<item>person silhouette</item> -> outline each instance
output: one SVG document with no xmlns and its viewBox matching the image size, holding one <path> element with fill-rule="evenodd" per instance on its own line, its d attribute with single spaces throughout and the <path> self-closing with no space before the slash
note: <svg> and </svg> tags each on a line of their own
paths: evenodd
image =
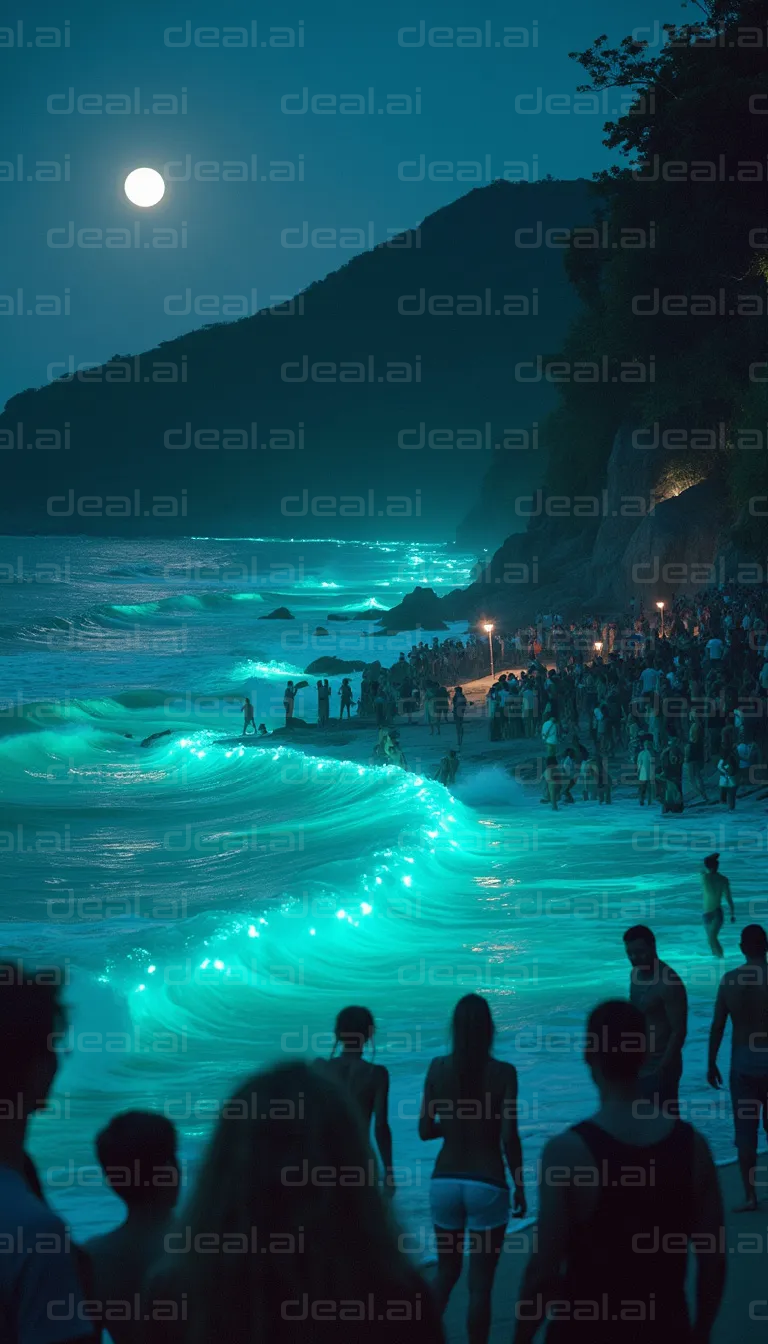
<svg viewBox="0 0 768 1344">
<path fill-rule="evenodd" d="M 721 1301 L 725 1279 L 725 1251 L 722 1243 L 723 1211 L 716 1168 L 706 1140 L 691 1125 L 646 1104 L 640 1071 L 649 1038 L 644 1014 L 624 999 L 599 1003 L 586 1023 L 584 1058 L 600 1097 L 595 1115 L 549 1140 L 542 1155 L 538 1238 L 519 1291 L 513 1344 L 530 1344 L 545 1319 L 548 1301 L 555 1297 L 572 1311 L 549 1322 L 546 1344 L 633 1344 L 642 1339 L 707 1341 Z M 692 1331 L 686 1295 L 688 1254 L 677 1255 L 665 1249 L 672 1244 L 685 1246 L 696 1255 L 695 1323 Z M 571 1309 L 581 1301 L 599 1306 L 599 1313 L 579 1316 Z M 631 1315 L 622 1309 L 632 1301 Z"/>
<path fill-rule="evenodd" d="M 452 1053 L 431 1060 L 426 1077 L 419 1122 L 421 1140 L 443 1140 L 430 1185 L 430 1200 L 438 1257 L 436 1292 L 438 1308 L 443 1312 L 461 1272 L 467 1231 L 470 1235 L 468 1333 L 471 1344 L 487 1344 L 491 1321 L 491 1292 L 509 1216 L 509 1193 L 504 1166 L 505 1157 L 514 1186 L 515 1216 L 524 1216 L 526 1208 L 520 1139 L 517 1124 L 517 1074 L 514 1066 L 493 1057 L 494 1022 L 486 999 L 471 993 L 457 1003 L 452 1017 Z"/>
<path fill-rule="evenodd" d="M 245 736 L 249 726 L 253 729 L 254 734 L 256 733 L 255 716 L 254 707 L 249 697 L 246 695 L 242 709 L 244 720 L 242 735 Z"/>
<path fill-rule="evenodd" d="M 115 1116 L 96 1138 L 96 1152 L 108 1184 L 126 1206 L 127 1216 L 122 1224 L 107 1234 L 93 1238 L 84 1247 L 91 1260 L 94 1298 L 102 1302 L 138 1302 L 147 1271 L 164 1253 L 166 1236 L 173 1226 L 173 1213 L 179 1194 L 181 1177 L 177 1154 L 177 1137 L 173 1122 L 160 1114 L 130 1110 Z M 115 1344 L 142 1344 L 144 1311 L 140 1306 L 128 1320 L 110 1319 L 108 1328 Z"/>
<path fill-rule="evenodd" d="M 374 1122 L 374 1136 L 385 1174 L 385 1189 L 393 1195 L 395 1187 L 392 1160 L 392 1136 L 388 1117 L 389 1073 L 386 1067 L 364 1058 L 364 1052 L 368 1046 L 373 1046 L 375 1029 L 374 1018 L 369 1009 L 359 1006 L 350 1006 L 339 1011 L 335 1025 L 335 1041 L 330 1060 L 317 1060 L 317 1066 L 334 1078 L 353 1098 L 361 1113 L 367 1134 Z"/>
</svg>

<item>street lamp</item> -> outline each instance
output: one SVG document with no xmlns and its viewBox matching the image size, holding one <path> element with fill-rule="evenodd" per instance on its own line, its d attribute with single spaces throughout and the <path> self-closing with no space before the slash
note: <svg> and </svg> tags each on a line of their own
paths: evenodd
<svg viewBox="0 0 768 1344">
<path fill-rule="evenodd" d="M 664 601 L 657 601 L 656 605 L 660 613 L 660 633 L 662 639 L 664 636 L 664 611 L 665 605 Z"/>
<path fill-rule="evenodd" d="M 494 662 L 493 653 L 492 634 L 494 627 L 493 623 L 489 622 L 485 622 L 482 627 L 488 634 L 490 661 L 490 673 L 492 680 L 494 677 Z"/>
</svg>

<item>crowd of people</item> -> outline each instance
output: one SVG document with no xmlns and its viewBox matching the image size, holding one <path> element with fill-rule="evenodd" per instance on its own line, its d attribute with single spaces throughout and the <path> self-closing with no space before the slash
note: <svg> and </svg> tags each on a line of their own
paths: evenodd
<svg viewBox="0 0 768 1344">
<path fill-rule="evenodd" d="M 4 1117 L 0 1137 L 0 1321 L 7 1344 L 92 1344 L 107 1329 L 116 1344 L 206 1344 L 335 1339 L 437 1343 L 444 1338 L 441 1318 L 467 1258 L 468 1268 L 467 1332 L 470 1344 L 486 1344 L 491 1330 L 491 1294 L 510 1216 L 525 1217 L 532 1184 L 538 1197 L 538 1231 L 514 1303 L 514 1344 L 528 1344 L 544 1329 L 547 1341 L 693 1340 L 706 1344 L 721 1301 L 727 1271 L 720 1187 L 708 1143 L 681 1115 L 679 1092 L 687 1027 L 687 993 L 682 978 L 660 957 L 652 929 L 637 924 L 622 935 L 630 967 L 628 997 L 601 1002 L 589 1014 L 580 1048 L 599 1097 L 594 1114 L 548 1140 L 531 1182 L 518 1128 L 519 1086 L 515 1064 L 494 1054 L 494 1022 L 488 1001 L 474 992 L 460 999 L 453 1012 L 450 1049 L 427 1067 L 418 1119 L 420 1140 L 440 1143 L 429 1188 L 437 1269 L 430 1283 L 407 1257 L 391 1206 L 400 1170 L 389 1115 L 389 1071 L 375 1059 L 375 1023 L 368 1008 L 353 1005 L 339 1012 L 331 1058 L 279 1064 L 242 1081 L 219 1112 L 218 1122 L 191 1189 L 183 1190 L 176 1129 L 162 1111 L 131 1111 L 116 1115 L 94 1139 L 105 1182 L 125 1203 L 125 1219 L 116 1229 L 77 1246 L 52 1208 L 26 1146 L 30 1118 L 45 1106 L 57 1072 L 56 1044 L 66 1024 L 55 973 L 0 964 L 0 1099 Z M 723 1085 L 717 1058 L 728 1021 L 732 1027 L 730 1086 L 745 1212 L 758 1208 L 758 1123 L 768 1104 L 768 934 L 754 923 L 741 930 L 742 965 L 722 976 L 710 1031 L 707 1080 L 714 1089 Z M 691 1319 L 685 1292 L 688 1252 L 697 1260 L 695 1303 Z"/>
<path fill-rule="evenodd" d="M 687 802 L 718 803 L 733 811 L 742 784 L 768 785 L 768 603 L 752 590 L 728 584 L 693 601 L 681 599 L 648 614 L 630 611 L 623 620 L 604 620 L 592 615 L 566 625 L 558 615 L 541 617 L 536 626 L 493 637 L 495 657 L 520 666 L 495 678 L 485 697 L 490 740 L 530 739 L 539 755 L 543 797 L 554 808 L 580 800 L 611 804 L 615 783 L 631 783 L 641 806 L 658 803 L 664 814 L 682 812 Z M 467 639 L 421 642 L 388 669 L 376 662 L 365 668 L 358 709 L 361 717 L 375 721 L 382 741 L 388 734 L 395 747 L 374 751 L 373 761 L 404 760 L 399 742 L 398 716 L 411 724 L 418 715 L 436 737 L 452 723 L 458 749 L 462 747 L 469 700 L 458 681 L 486 675 L 491 651 L 487 640 L 471 634 Z"/>
<path fill-rule="evenodd" d="M 491 658 L 518 670 L 501 674 L 487 691 L 486 706 L 491 741 L 529 737 L 542 746 L 545 795 L 555 808 L 578 797 L 611 803 L 617 754 L 626 754 L 622 778 L 636 784 L 640 805 L 659 801 L 664 812 L 681 812 L 687 795 L 708 805 L 711 789 L 723 805 L 733 811 L 742 782 L 768 782 L 768 601 L 759 590 L 727 584 L 692 599 L 681 598 L 646 613 L 636 602 L 622 618 L 585 617 L 566 623 L 558 614 L 538 616 L 536 624 L 513 632 L 420 641 L 388 668 L 377 661 L 365 666 L 357 706 L 349 677 L 344 677 L 338 692 L 338 720 L 353 713 L 383 729 L 393 730 L 397 720 L 425 722 L 434 737 L 453 724 L 458 749 L 463 743 L 468 702 L 462 684 L 487 676 Z M 331 721 L 332 690 L 327 678 L 316 683 L 318 727 L 327 728 Z M 287 726 L 291 727 L 295 695 L 308 683 L 288 681 L 283 695 Z M 246 697 L 243 730 L 265 735 L 265 725 L 256 726 L 253 707 Z M 398 755 L 392 749 L 374 752 L 374 761 Z"/>
<path fill-rule="evenodd" d="M 764 606 L 753 593 L 722 589 L 705 595 L 694 605 L 682 600 L 659 610 L 652 625 L 642 612 L 626 625 L 592 619 L 567 627 L 556 621 L 544 628 L 541 654 L 520 674 L 501 675 L 487 694 L 491 737 L 540 737 L 546 800 L 555 808 L 578 797 L 611 803 L 616 757 L 623 751 L 622 781 L 636 783 L 639 805 L 660 802 L 662 813 L 681 813 L 688 798 L 709 805 L 712 772 L 718 801 L 730 811 L 735 808 L 738 789 L 743 783 L 768 784 L 768 646 Z M 588 746 L 579 739 L 587 733 Z"/>
</svg>

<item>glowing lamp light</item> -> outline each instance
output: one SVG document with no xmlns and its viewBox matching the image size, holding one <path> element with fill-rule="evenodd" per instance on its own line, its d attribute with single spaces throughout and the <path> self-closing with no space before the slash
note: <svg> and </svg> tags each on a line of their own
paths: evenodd
<svg viewBox="0 0 768 1344">
<path fill-rule="evenodd" d="M 599 654 L 603 648 L 603 641 L 594 641 L 594 648 L 595 652 Z"/>
<path fill-rule="evenodd" d="M 492 634 L 494 627 L 494 623 L 490 622 L 483 622 L 482 627 L 488 635 L 490 662 L 490 673 L 492 680 L 494 677 L 494 666 L 493 647 Z"/>
</svg>

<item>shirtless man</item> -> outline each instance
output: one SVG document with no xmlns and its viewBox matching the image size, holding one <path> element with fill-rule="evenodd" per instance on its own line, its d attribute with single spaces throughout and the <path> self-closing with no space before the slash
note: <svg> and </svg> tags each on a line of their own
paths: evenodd
<svg viewBox="0 0 768 1344">
<path fill-rule="evenodd" d="M 723 958 L 724 952 L 718 937 L 724 921 L 722 902 L 724 897 L 730 910 L 731 923 L 735 923 L 735 911 L 729 881 L 719 870 L 719 853 L 714 853 L 704 859 L 701 881 L 703 900 L 703 922 L 711 950 L 716 957 Z"/>
<path fill-rule="evenodd" d="M 662 1110 L 665 1116 L 674 1117 L 679 1114 L 678 1098 L 679 1084 L 682 1073 L 682 1050 L 687 1032 L 687 995 L 683 982 L 674 970 L 658 958 L 654 933 L 645 926 L 637 924 L 624 933 L 625 950 L 632 966 L 629 1000 L 644 1014 L 647 1032 L 647 1048 L 645 1061 L 639 1072 L 639 1080 L 644 1088 L 646 1099 Z"/>
<path fill-rule="evenodd" d="M 373 1041 L 375 1027 L 373 1015 L 366 1007 L 351 1006 L 341 1010 L 336 1019 L 334 1048 L 330 1060 L 318 1060 L 315 1064 L 333 1077 L 353 1099 L 359 1109 L 367 1134 L 374 1121 L 374 1135 L 385 1174 L 384 1182 L 387 1193 L 392 1195 L 396 1192 L 392 1162 L 392 1137 L 388 1119 L 389 1075 L 387 1068 L 367 1060 L 363 1056 L 364 1048 Z"/>
<path fill-rule="evenodd" d="M 707 1080 L 712 1087 L 720 1088 L 723 1080 L 717 1065 L 717 1057 L 729 1016 L 732 1024 L 732 1046 L 730 1084 L 738 1160 L 745 1193 L 745 1203 L 735 1208 L 736 1212 L 755 1211 L 758 1206 L 755 1177 L 757 1160 L 758 1125 L 762 1111 L 763 1127 L 768 1129 L 768 963 L 768 936 L 763 926 L 752 924 L 743 929 L 739 945 L 746 961 L 743 965 L 726 973 L 720 981 L 710 1032 Z"/>
</svg>

